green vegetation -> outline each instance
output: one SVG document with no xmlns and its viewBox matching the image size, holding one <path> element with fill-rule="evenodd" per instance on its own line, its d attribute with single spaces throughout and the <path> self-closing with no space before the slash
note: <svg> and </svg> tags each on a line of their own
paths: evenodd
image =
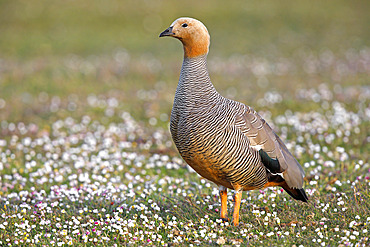
<svg viewBox="0 0 370 247">
<path fill-rule="evenodd" d="M 369 68 L 370 60 L 370 15 L 370 4 L 366 1 L 231 1 L 92 1 L 0 1 L 0 246 L 96 245 L 101 246 L 183 245 L 326 246 L 369 244 L 370 204 L 369 128 L 370 108 Z M 182 60 L 181 43 L 172 39 L 158 39 L 158 34 L 180 16 L 194 17 L 204 22 L 211 34 L 211 47 L 208 63 L 213 83 L 220 93 L 254 107 L 276 130 L 306 170 L 305 188 L 310 199 L 308 204 L 295 201 L 278 188 L 243 193 L 240 227 L 227 226 L 219 218 L 219 199 L 216 186 L 200 178 L 180 159 L 168 133 L 169 116 Z M 229 193 L 229 214 L 232 207 L 232 193 Z"/>
</svg>

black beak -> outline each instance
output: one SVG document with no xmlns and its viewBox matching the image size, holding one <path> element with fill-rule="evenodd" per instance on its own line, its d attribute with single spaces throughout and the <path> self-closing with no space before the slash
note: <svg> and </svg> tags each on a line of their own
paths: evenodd
<svg viewBox="0 0 370 247">
<path fill-rule="evenodd" d="M 166 30 L 161 33 L 160 33 L 159 37 L 170 36 L 174 35 L 174 33 L 172 31 L 172 27 L 167 28 Z"/>
</svg>

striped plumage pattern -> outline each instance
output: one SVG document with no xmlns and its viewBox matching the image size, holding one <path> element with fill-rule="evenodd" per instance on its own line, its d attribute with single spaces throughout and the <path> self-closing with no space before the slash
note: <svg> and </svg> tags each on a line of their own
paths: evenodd
<svg viewBox="0 0 370 247">
<path fill-rule="evenodd" d="M 221 218 L 227 220 L 227 187 L 236 191 L 234 203 L 233 224 L 238 226 L 240 203 L 243 190 L 251 190 L 274 186 L 280 186 L 295 199 L 307 202 L 307 196 L 302 188 L 304 172 L 300 165 L 288 150 L 282 141 L 260 115 L 251 108 L 241 103 L 225 98 L 218 93 L 212 84 L 208 73 L 206 61 L 210 39 L 207 29 L 200 21 L 190 18 L 178 18 L 171 26 L 161 33 L 160 37 L 168 36 L 177 38 L 183 43 L 184 51 L 184 59 L 171 113 L 170 128 L 174 142 L 184 160 L 198 173 L 205 178 L 219 185 L 221 202 Z"/>
<path fill-rule="evenodd" d="M 256 149 L 251 146 L 263 145 L 267 148 L 263 149 L 272 157 L 276 157 L 276 151 L 274 143 L 269 142 L 267 138 L 257 134 L 269 125 L 251 108 L 241 103 L 222 97 L 215 89 L 208 74 L 206 63 L 206 55 L 193 58 L 184 58 L 179 81 L 175 96 L 171 117 L 170 128 L 173 139 L 182 157 L 191 166 L 201 175 L 219 185 L 232 189 L 254 189 L 263 188 L 267 181 L 267 172 Z"/>
</svg>

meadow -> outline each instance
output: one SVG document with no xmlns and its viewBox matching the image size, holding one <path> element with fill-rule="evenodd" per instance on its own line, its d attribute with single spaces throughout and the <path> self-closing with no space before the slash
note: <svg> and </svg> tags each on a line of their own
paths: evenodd
<svg viewBox="0 0 370 247">
<path fill-rule="evenodd" d="M 370 167 L 369 163 L 370 119 L 370 14 L 370 3 L 366 1 L 205 1 L 97 1 L 0 0 L 0 246 L 297 246 L 369 246 L 370 216 Z M 211 45 L 208 63 L 211 78 L 217 90 L 223 95 L 250 105 L 264 117 L 282 138 L 306 172 L 304 187 L 309 198 L 309 203 L 295 201 L 280 188 L 243 192 L 239 226 L 235 227 L 219 219 L 220 202 L 217 187 L 191 170 L 177 153 L 168 131 L 169 117 L 183 57 L 180 41 L 157 36 L 179 16 L 190 16 L 202 20 L 211 34 Z M 232 213 L 233 197 L 229 190 L 229 218 Z"/>
</svg>

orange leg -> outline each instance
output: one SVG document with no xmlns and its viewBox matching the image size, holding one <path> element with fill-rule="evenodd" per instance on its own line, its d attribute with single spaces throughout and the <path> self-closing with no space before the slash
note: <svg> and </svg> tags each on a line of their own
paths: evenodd
<svg viewBox="0 0 370 247">
<path fill-rule="evenodd" d="M 234 207 L 233 220 L 233 224 L 234 226 L 238 226 L 239 224 L 239 214 L 240 206 L 242 195 L 242 190 L 238 191 L 237 191 L 234 197 Z"/>
<path fill-rule="evenodd" d="M 220 215 L 222 220 L 227 221 L 228 221 L 227 212 L 227 188 L 220 186 L 219 188 L 219 192 L 221 200 L 221 211 Z"/>
</svg>

